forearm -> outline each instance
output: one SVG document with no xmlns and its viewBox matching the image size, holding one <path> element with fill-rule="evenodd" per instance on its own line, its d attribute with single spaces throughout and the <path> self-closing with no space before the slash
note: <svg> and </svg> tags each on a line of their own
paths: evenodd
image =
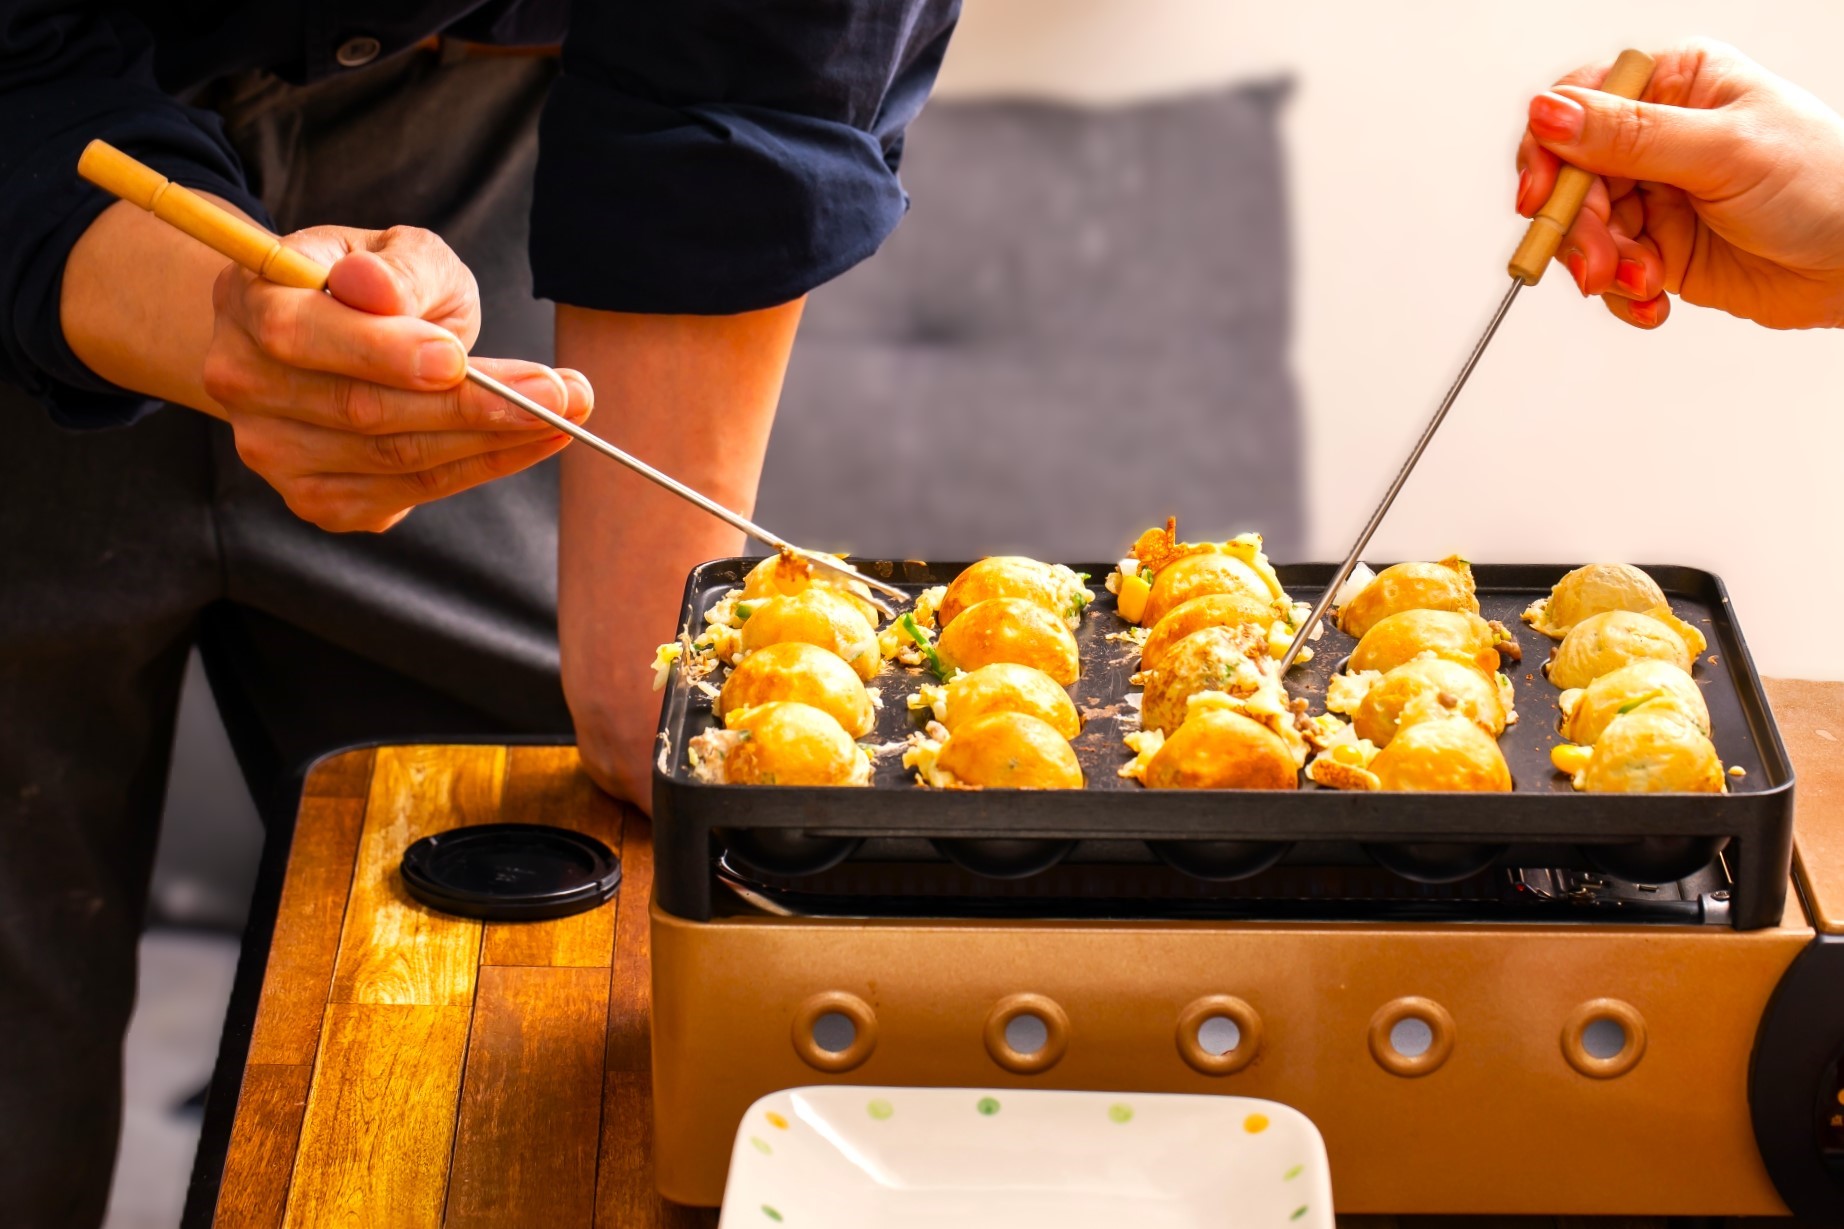
<svg viewBox="0 0 1844 1229">
<path fill-rule="evenodd" d="M 101 213 L 74 246 L 66 263 L 60 302 L 60 318 L 65 337 L 77 357 L 98 375 L 122 387 L 223 416 L 202 385 L 202 371 L 213 328 L 212 286 L 227 263 L 225 258 L 143 210 L 120 201 Z"/>
<path fill-rule="evenodd" d="M 605 785 L 647 803 L 643 761 L 655 727 L 659 701 L 651 689 L 651 649 L 674 635 L 684 577 L 700 561 L 739 553 L 744 543 L 736 531 L 589 450 L 577 448 L 564 453 L 560 531 L 559 624 L 564 686 L 586 755 Z M 648 316 L 558 308 L 557 362 L 584 372 L 597 390 L 598 412 L 591 429 L 739 512 L 751 513 L 764 453 L 803 302 L 732 316 Z"/>
</svg>

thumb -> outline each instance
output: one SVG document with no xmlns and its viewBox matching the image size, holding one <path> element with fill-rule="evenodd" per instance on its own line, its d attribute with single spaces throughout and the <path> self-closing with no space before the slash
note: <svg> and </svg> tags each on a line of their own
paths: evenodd
<svg viewBox="0 0 1844 1229">
<path fill-rule="evenodd" d="M 1685 108 L 1633 101 L 1579 86 L 1559 86 L 1532 99 L 1529 111 L 1530 131 L 1539 143 L 1567 162 L 1597 175 L 1667 183 L 1699 196 L 1718 194 L 1747 145 L 1723 111 Z"/>
</svg>

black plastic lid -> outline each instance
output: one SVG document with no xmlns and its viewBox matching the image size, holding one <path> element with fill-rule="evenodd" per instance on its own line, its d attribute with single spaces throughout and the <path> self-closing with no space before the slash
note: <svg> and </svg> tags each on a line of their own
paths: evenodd
<svg viewBox="0 0 1844 1229">
<path fill-rule="evenodd" d="M 428 836 L 414 843 L 405 853 L 399 868 L 406 891 L 415 899 L 441 912 L 493 921 L 545 920 L 589 911 L 615 896 L 621 877 L 620 860 L 605 844 L 579 832 L 550 826 L 502 823 L 465 827 Z"/>
</svg>

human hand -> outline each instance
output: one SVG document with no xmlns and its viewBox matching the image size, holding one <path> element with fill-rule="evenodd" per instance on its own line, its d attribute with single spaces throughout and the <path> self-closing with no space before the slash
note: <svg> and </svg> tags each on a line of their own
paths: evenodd
<svg viewBox="0 0 1844 1229">
<path fill-rule="evenodd" d="M 329 531 L 383 531 L 418 506 L 523 469 L 561 450 L 570 438 L 464 379 L 467 354 L 479 332 L 479 303 L 475 279 L 450 248 L 431 232 L 412 228 L 371 231 L 340 227 L 318 227 L 295 232 L 284 242 L 331 267 L 329 294 L 271 284 L 234 265 L 219 275 L 213 290 L 214 323 L 202 373 L 204 390 L 227 414 L 241 459 L 274 486 L 295 514 Z M 582 374 L 518 360 L 474 359 L 479 368 L 577 423 L 589 418 L 594 393 Z"/>
<path fill-rule="evenodd" d="M 1775 328 L 1831 327 L 1844 323 L 1844 119 L 1818 99 L 1720 43 L 1698 41 L 1657 54 L 1655 71 L 1641 101 L 1631 102 L 1597 91 L 1612 61 L 1578 70 L 1530 102 L 1528 126 L 1519 147 L 1517 209 L 1530 217 L 1546 202 L 1563 161 L 1601 176 L 1557 254 L 1584 294 L 1600 295 L 1613 315 L 1640 328 L 1655 328 L 1669 316 L 1670 294 Z"/>
</svg>

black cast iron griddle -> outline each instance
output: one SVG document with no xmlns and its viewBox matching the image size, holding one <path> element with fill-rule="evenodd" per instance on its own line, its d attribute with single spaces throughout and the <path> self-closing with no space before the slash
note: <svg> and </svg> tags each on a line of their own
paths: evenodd
<svg viewBox="0 0 1844 1229">
<path fill-rule="evenodd" d="M 1510 627 L 1524 652 L 1522 664 L 1509 666 L 1520 720 L 1499 740 L 1515 782 L 1511 794 L 1340 792 L 1305 784 L 1296 791 L 1151 791 L 1117 773 L 1132 758 L 1122 739 L 1139 718 L 1128 700 L 1139 647 L 1108 636 L 1126 629 L 1100 582 L 1112 564 L 1087 564 L 1096 596 L 1076 634 L 1084 673 L 1070 691 L 1086 723 L 1074 746 L 1088 784 L 1081 791 L 939 791 L 917 787 L 897 752 L 879 756 L 870 788 L 713 786 L 694 780 L 684 751 L 689 738 L 714 726 L 710 697 L 675 671 L 663 705 L 654 793 L 659 902 L 670 914 L 708 919 L 717 856 L 778 876 L 820 875 L 846 857 L 888 848 L 918 848 L 991 877 L 1030 875 L 1058 862 L 1075 842 L 1143 842 L 1165 862 L 1208 880 L 1232 880 L 1265 870 L 1285 855 L 1290 864 L 1310 863 L 1320 848 L 1335 862 L 1357 847 L 1375 864 L 1422 883 L 1455 882 L 1494 864 L 1586 868 L 1645 883 L 1676 881 L 1725 864 L 1734 889 L 1729 918 L 1738 929 L 1778 923 L 1790 868 L 1793 773 L 1725 590 L 1715 575 L 1688 567 L 1645 565 L 1680 616 L 1702 629 L 1710 644 L 1694 671 L 1710 709 L 1713 741 L 1724 764 L 1743 768 L 1727 794 L 1579 794 L 1548 760 L 1558 734 L 1558 695 L 1541 670 L 1554 645 L 1518 617 L 1573 565 L 1474 565 L 1482 616 Z M 876 681 L 883 702 L 869 743 L 897 743 L 922 726 L 905 699 L 934 676 L 891 663 Z M 688 581 L 683 624 L 696 634 L 709 610 L 758 560 L 716 560 L 696 568 Z M 1311 660 L 1286 675 L 1287 689 L 1321 713 L 1327 678 L 1356 642 L 1328 626 Z M 966 564 L 866 561 L 862 565 L 914 592 L 953 580 Z M 1297 596 L 1317 592 L 1333 572 L 1331 564 L 1280 566 L 1285 589 Z"/>
</svg>

